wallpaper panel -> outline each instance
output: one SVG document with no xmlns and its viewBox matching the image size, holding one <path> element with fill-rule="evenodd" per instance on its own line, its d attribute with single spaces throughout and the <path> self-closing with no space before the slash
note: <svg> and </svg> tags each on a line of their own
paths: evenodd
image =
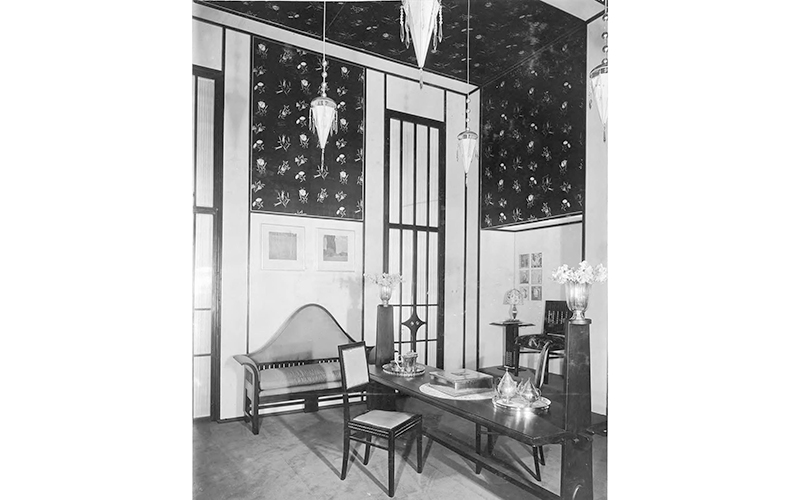
<svg viewBox="0 0 800 500">
<path fill-rule="evenodd" d="M 319 95 L 322 79 L 321 74 L 322 58 L 319 54 L 254 36 L 252 49 L 251 180 L 251 211 L 362 220 L 363 216 L 365 68 L 328 57 L 328 96 L 338 103 L 338 132 L 331 135 L 326 145 L 323 164 L 317 137 L 309 128 L 311 100 Z"/>
<path fill-rule="evenodd" d="M 580 29 L 539 52 L 523 65 L 482 89 L 481 228 L 492 227 L 582 213 L 585 193 L 585 63 L 586 55 L 586 29 Z"/>
</svg>

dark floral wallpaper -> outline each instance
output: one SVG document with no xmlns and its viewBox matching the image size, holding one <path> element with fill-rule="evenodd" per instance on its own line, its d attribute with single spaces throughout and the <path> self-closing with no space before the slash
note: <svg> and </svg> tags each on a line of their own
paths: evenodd
<svg viewBox="0 0 800 500">
<path fill-rule="evenodd" d="M 363 216 L 365 68 L 328 57 L 328 96 L 338 103 L 338 132 L 329 137 L 325 150 L 323 164 L 316 134 L 309 129 L 310 114 L 309 103 L 320 93 L 322 56 L 316 53 L 260 38 L 254 36 L 252 49 L 251 184 L 251 211 L 258 212 L 292 214 L 362 220 Z"/>
<path fill-rule="evenodd" d="M 499 73 L 525 60 L 548 44 L 580 27 L 585 28 L 585 22 L 543 1 L 525 0 L 470 0 L 470 82 L 480 86 L 491 81 Z M 418 67 L 414 49 L 400 41 L 400 1 L 392 2 L 327 2 L 327 38 L 329 42 L 378 55 L 414 67 Z M 222 10 L 306 34 L 318 39 L 322 39 L 323 1 L 210 1 L 201 3 Z M 467 0 L 442 0 L 443 39 L 436 51 L 429 50 L 426 60 L 425 71 L 465 80 L 466 76 L 465 56 L 466 50 Z"/>
<path fill-rule="evenodd" d="M 582 213 L 585 187 L 585 113 L 586 29 L 579 29 L 544 49 L 518 68 L 482 89 L 481 224 L 484 228 Z"/>
</svg>

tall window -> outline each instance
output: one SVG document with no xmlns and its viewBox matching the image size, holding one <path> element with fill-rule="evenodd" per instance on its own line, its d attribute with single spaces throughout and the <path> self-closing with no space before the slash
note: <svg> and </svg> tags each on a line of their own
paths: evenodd
<svg viewBox="0 0 800 500">
<path fill-rule="evenodd" d="M 194 67 L 193 71 L 194 179 L 194 209 L 193 350 L 193 416 L 197 418 L 204 417 L 219 418 L 219 331 L 220 327 L 219 302 L 220 237 L 221 175 L 220 147 L 221 143 L 221 73 Z"/>
<path fill-rule="evenodd" d="M 395 348 L 402 353 L 412 350 L 417 351 L 419 362 L 443 368 L 444 356 L 444 313 L 443 309 L 444 257 L 444 166 L 443 155 L 444 123 L 388 110 L 386 116 L 388 134 L 385 183 L 385 216 L 388 222 L 384 227 L 384 267 L 388 272 L 403 274 L 404 282 L 399 285 L 399 293 L 394 294 L 391 304 L 396 309 L 394 334 Z"/>
</svg>

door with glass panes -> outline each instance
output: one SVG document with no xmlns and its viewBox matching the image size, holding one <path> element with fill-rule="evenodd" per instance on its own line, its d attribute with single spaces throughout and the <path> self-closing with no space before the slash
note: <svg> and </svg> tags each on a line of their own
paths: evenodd
<svg viewBox="0 0 800 500">
<path fill-rule="evenodd" d="M 219 380 L 220 290 L 221 204 L 222 80 L 222 72 L 194 66 L 193 73 L 194 192 L 193 257 L 193 418 L 209 417 L 215 420 L 219 419 Z"/>
<path fill-rule="evenodd" d="M 419 363 L 444 367 L 444 313 L 443 309 L 444 273 L 444 238 L 445 216 L 444 201 L 445 171 L 443 157 L 444 123 L 403 113 L 386 110 L 386 145 L 384 199 L 384 213 L 387 222 L 384 226 L 384 269 L 391 273 L 400 273 L 404 279 L 389 304 L 394 308 L 394 348 L 401 354 L 411 350 L 417 352 Z"/>
</svg>

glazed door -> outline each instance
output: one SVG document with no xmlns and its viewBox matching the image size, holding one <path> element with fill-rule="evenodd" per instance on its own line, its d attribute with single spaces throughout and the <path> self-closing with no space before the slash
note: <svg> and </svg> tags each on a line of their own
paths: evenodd
<svg viewBox="0 0 800 500">
<path fill-rule="evenodd" d="M 194 184 L 193 323 L 193 418 L 209 417 L 215 420 L 219 419 L 219 378 L 220 292 L 221 204 L 222 81 L 222 72 L 193 67 Z"/>
<path fill-rule="evenodd" d="M 444 123 L 401 113 L 386 110 L 386 128 L 388 132 L 385 163 L 385 216 L 388 223 L 384 225 L 384 269 L 391 273 L 401 273 L 404 279 L 390 301 L 395 311 L 394 341 L 396 350 L 401 353 L 413 350 L 418 353 L 418 362 L 443 368 L 444 358 L 444 273 L 444 227 L 445 223 L 444 198 Z"/>
</svg>

